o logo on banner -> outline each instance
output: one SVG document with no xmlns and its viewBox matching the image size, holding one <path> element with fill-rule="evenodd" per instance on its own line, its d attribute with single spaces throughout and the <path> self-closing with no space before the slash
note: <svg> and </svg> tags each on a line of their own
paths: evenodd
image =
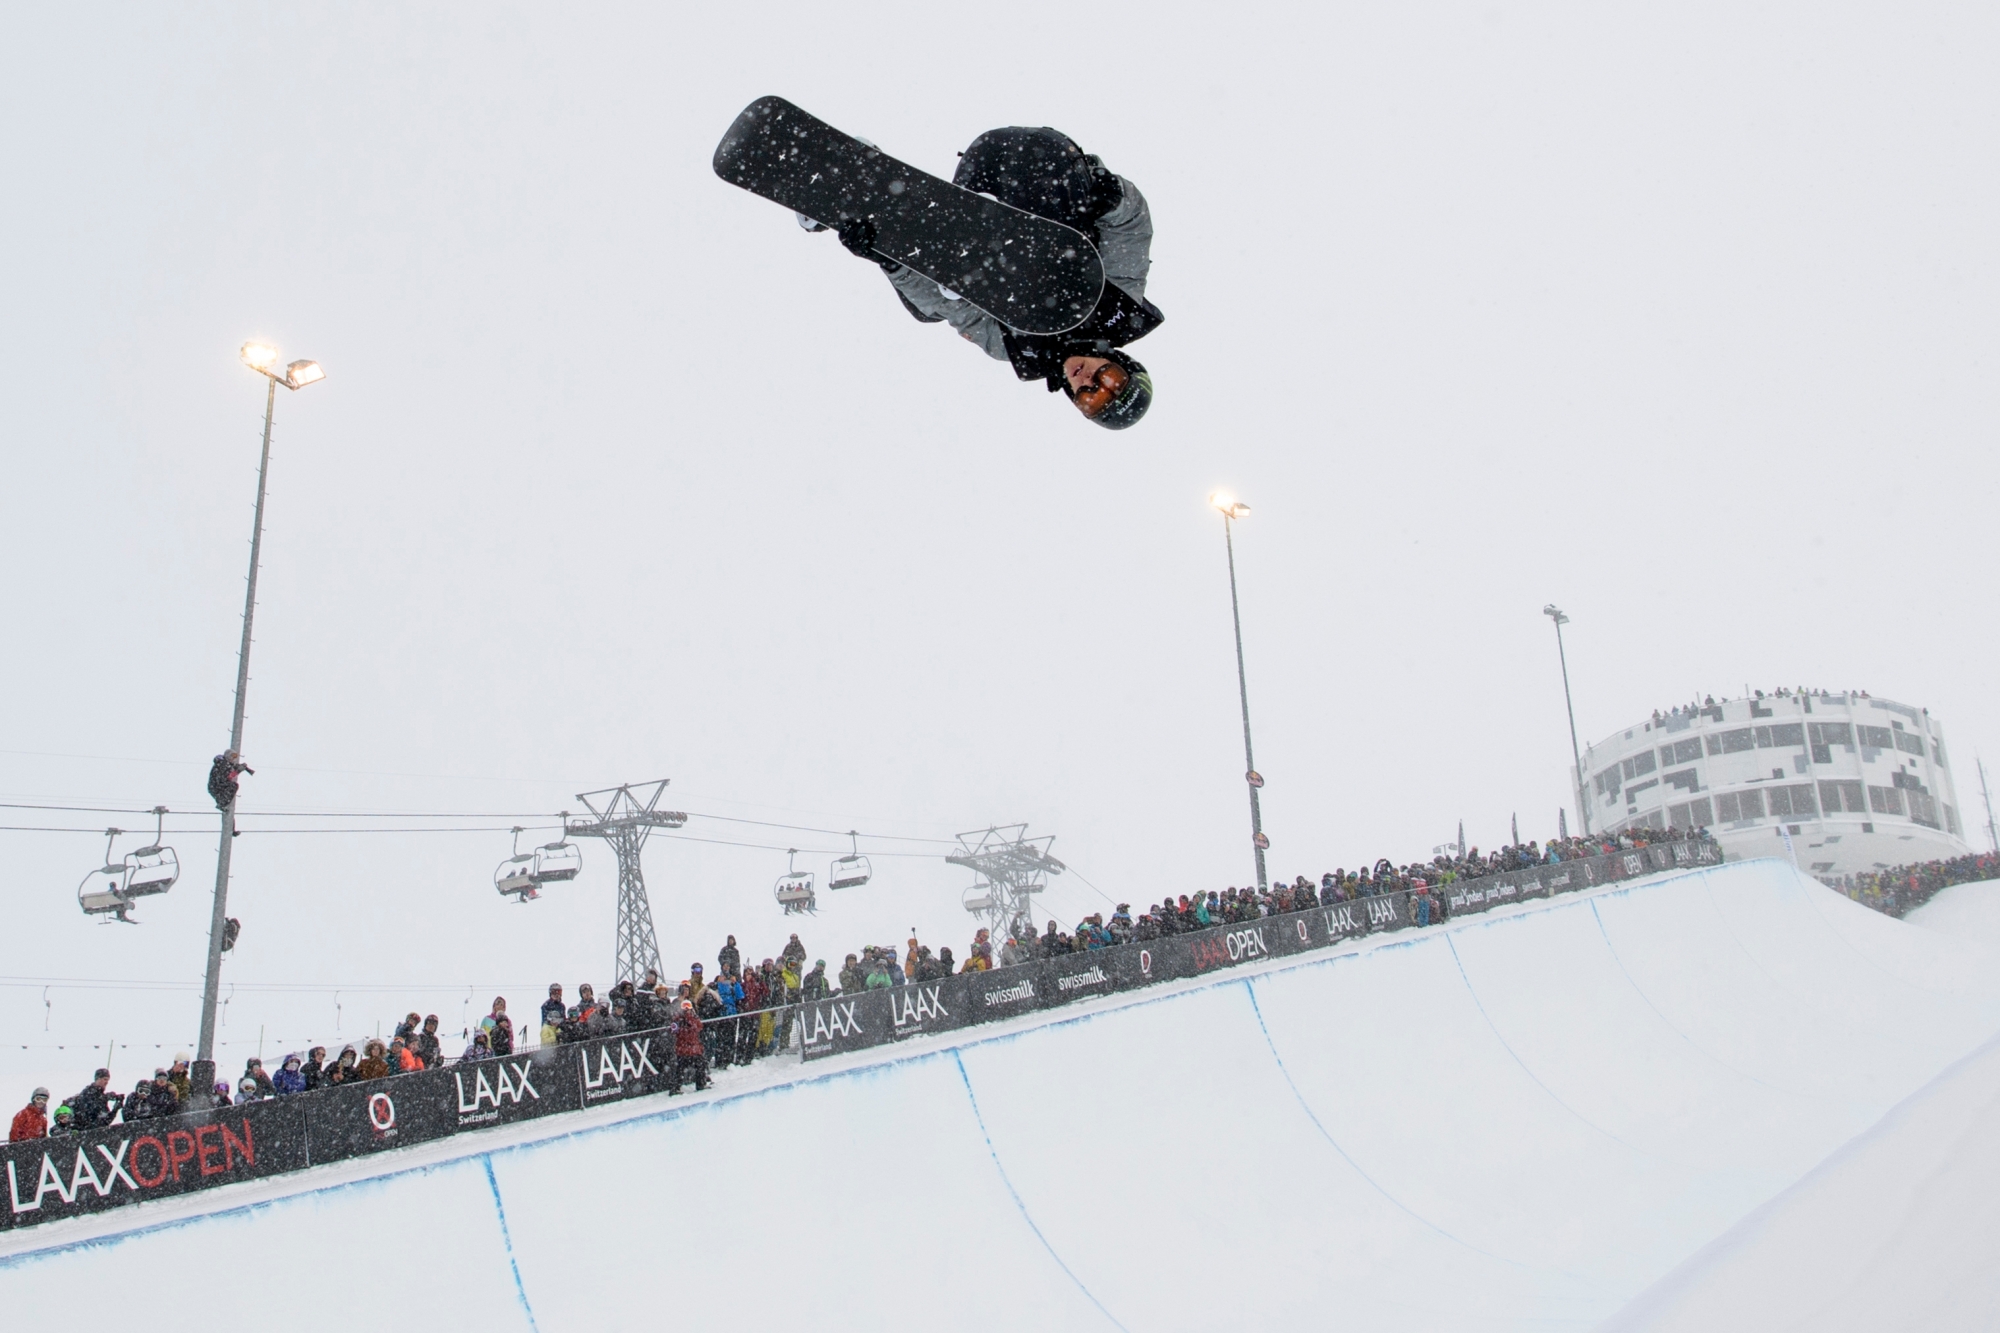
<svg viewBox="0 0 2000 1333">
<path fill-rule="evenodd" d="M 166 1146 L 158 1138 L 148 1135 L 134 1140 L 131 1156 L 132 1173 L 137 1184 L 143 1188 L 157 1187 L 165 1181 L 169 1173 L 170 1161 Z M 148 1178 L 139 1164 L 140 1149 L 151 1146 L 160 1159 L 158 1174 Z"/>
<path fill-rule="evenodd" d="M 395 1110 L 392 1099 L 386 1094 L 378 1092 L 372 1095 L 368 1104 L 368 1113 L 371 1123 L 378 1132 L 385 1132 L 393 1128 L 395 1121 Z"/>
<path fill-rule="evenodd" d="M 1310 933 L 1305 919 L 1299 919 L 1295 923 L 1300 941 L 1306 943 L 1310 943 Z"/>
<path fill-rule="evenodd" d="M 1138 957 L 1143 975 L 1150 976 L 1152 964 L 1150 951 L 1143 949 Z"/>
</svg>

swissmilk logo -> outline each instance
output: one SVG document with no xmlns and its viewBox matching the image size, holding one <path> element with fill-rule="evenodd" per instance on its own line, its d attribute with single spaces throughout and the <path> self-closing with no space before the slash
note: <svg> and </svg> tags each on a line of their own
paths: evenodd
<svg viewBox="0 0 2000 1333">
<path fill-rule="evenodd" d="M 985 1004 L 990 1007 L 1020 1001 L 1033 1000 L 1036 996 L 1032 978 L 1025 978 L 1015 986 L 988 991 L 984 997 Z"/>
<path fill-rule="evenodd" d="M 540 1094 L 532 1084 L 529 1060 L 479 1062 L 474 1066 L 470 1086 L 463 1068 L 454 1072 L 459 1114 L 473 1114 L 485 1109 L 497 1111 L 503 1106 L 520 1105 L 524 1097 L 540 1101 Z M 490 1066 L 494 1077 L 487 1077 Z"/>
<path fill-rule="evenodd" d="M 1075 990 L 1093 986 L 1105 986 L 1111 984 L 1111 980 L 1098 965 L 1092 965 L 1088 970 L 1078 973 L 1062 976 L 1057 979 L 1058 989 L 1064 991 Z"/>
<path fill-rule="evenodd" d="M 893 1025 L 899 1029 L 924 1023 L 935 1019 L 950 1019 L 951 1015 L 941 1001 L 942 983 L 932 983 L 889 990 Z"/>
<path fill-rule="evenodd" d="M 584 1054 L 585 1089 L 592 1090 L 622 1086 L 627 1082 L 649 1074 L 657 1076 L 659 1071 L 649 1058 L 653 1038 L 642 1037 L 619 1040 Z"/>
</svg>

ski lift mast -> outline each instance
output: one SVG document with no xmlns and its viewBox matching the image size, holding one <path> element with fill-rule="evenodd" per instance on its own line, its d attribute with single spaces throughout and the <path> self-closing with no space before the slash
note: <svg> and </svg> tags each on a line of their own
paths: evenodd
<svg viewBox="0 0 2000 1333">
<path fill-rule="evenodd" d="M 1045 891 L 1047 877 L 1062 873 L 1067 867 L 1048 853 L 1054 836 L 1027 838 L 1025 822 L 957 835 L 961 850 L 945 857 L 947 863 L 971 868 L 977 877 L 973 886 L 965 891 L 961 901 L 970 914 L 985 918 L 996 933 L 1006 931 L 1016 919 L 1026 918 L 1032 927 L 1033 895 Z"/>
<path fill-rule="evenodd" d="M 611 845 L 619 865 L 618 919 L 613 981 L 642 978 L 647 968 L 660 969 L 660 955 L 641 866 L 641 850 L 653 828 L 681 828 L 688 821 L 686 813 L 656 809 L 670 779 L 647 783 L 626 785 L 577 795 L 594 818 L 565 819 L 565 837 L 599 837 Z"/>
</svg>

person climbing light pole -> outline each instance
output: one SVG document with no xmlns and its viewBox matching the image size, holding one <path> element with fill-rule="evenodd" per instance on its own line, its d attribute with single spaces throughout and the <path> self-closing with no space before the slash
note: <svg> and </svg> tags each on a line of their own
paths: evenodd
<svg viewBox="0 0 2000 1333">
<path fill-rule="evenodd" d="M 212 773 L 210 786 L 220 811 L 220 837 L 197 1055 L 189 1076 L 197 1109 L 209 1105 L 215 1080 L 214 1043 L 222 954 L 233 939 L 226 907 L 235 825 L 235 772 L 248 770 L 240 762 L 269 459 L 276 388 L 280 385 L 294 391 L 325 378 L 323 369 L 312 360 L 294 360 L 280 372 L 273 369 L 279 358 L 278 348 L 252 341 L 244 343 L 239 354 L 244 364 L 267 379 L 267 394 L 232 724 L 228 749 L 216 766 L 226 773 L 220 788 Z"/>
<path fill-rule="evenodd" d="M 1248 787 L 1257 886 L 1261 892 L 1268 889 L 1265 853 L 1270 844 L 1262 829 L 1259 793 L 1264 781 L 1255 768 L 1247 699 L 1247 687 L 1233 551 L 1233 522 L 1250 512 L 1249 506 L 1222 492 L 1216 492 L 1209 497 L 1210 504 L 1224 516 L 1236 656 L 1239 679 L 1239 693 L 1244 735 L 1246 771 L 1245 776 Z"/>
</svg>

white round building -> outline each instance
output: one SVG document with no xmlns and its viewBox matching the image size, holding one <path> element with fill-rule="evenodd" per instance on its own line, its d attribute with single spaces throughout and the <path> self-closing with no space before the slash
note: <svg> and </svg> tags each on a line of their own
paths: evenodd
<svg viewBox="0 0 2000 1333">
<path fill-rule="evenodd" d="M 1969 853 L 1940 725 L 1927 710 L 1861 694 L 1798 694 L 1727 700 L 1657 715 L 1585 750 L 1577 783 L 1594 831 L 1709 827 L 1730 858 L 1786 855 L 1784 838 L 1790 835 L 1800 867 L 1818 876 L 1846 875 Z"/>
</svg>

